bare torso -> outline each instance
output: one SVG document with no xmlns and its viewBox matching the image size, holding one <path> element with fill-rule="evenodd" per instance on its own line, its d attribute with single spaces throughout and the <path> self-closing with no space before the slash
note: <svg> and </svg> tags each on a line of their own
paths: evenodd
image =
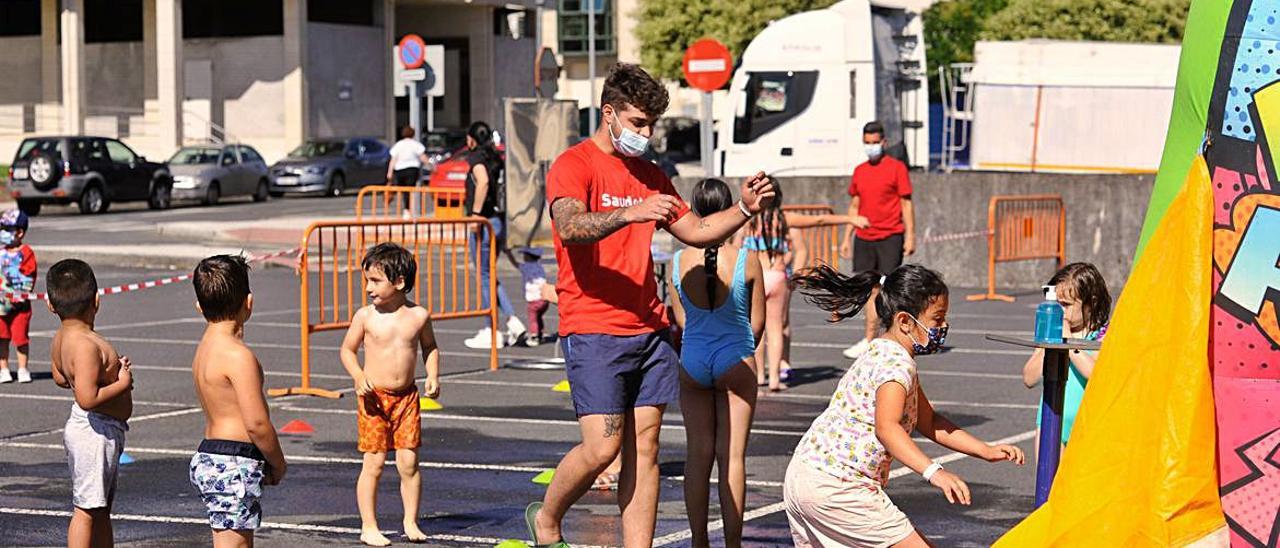
<svg viewBox="0 0 1280 548">
<path fill-rule="evenodd" d="M 406 390 L 414 384 L 415 372 L 418 362 L 422 331 L 428 328 L 429 316 L 425 308 L 412 304 L 407 304 L 391 312 L 382 312 L 372 305 L 366 309 L 363 345 L 364 359 L 363 372 L 375 388 L 395 392 Z"/>
<path fill-rule="evenodd" d="M 89 329 L 71 329 L 59 329 L 53 340 L 51 347 L 51 363 L 73 387 L 80 382 L 93 382 L 99 387 L 110 385 L 118 379 L 121 366 L 119 353 L 101 335 Z M 83 345 L 90 345 L 94 346 L 100 359 L 97 379 L 76 379 L 74 368 L 65 365 L 69 365 L 75 350 Z M 133 405 L 131 391 L 125 391 L 118 396 L 94 408 L 85 410 L 105 414 L 126 422 L 132 415 Z"/>
<path fill-rule="evenodd" d="M 205 438 L 237 441 L 252 443 L 242 414 L 237 395 L 226 370 L 232 361 L 251 360 L 260 372 L 260 366 L 247 347 L 239 338 L 221 333 L 206 333 L 198 346 L 192 365 L 194 388 L 206 416 Z"/>
</svg>

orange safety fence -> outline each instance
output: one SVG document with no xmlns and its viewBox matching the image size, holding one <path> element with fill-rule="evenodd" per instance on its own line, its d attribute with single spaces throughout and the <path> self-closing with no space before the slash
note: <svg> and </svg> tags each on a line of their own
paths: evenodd
<svg viewBox="0 0 1280 548">
<path fill-rule="evenodd" d="M 437 188 L 425 186 L 366 186 L 361 189 L 356 200 L 355 213 L 357 220 L 396 220 L 401 219 L 407 209 L 413 218 L 456 219 L 464 217 L 463 201 L 465 197 L 465 188 Z"/>
<path fill-rule="evenodd" d="M 826 264 L 838 268 L 840 263 L 839 249 L 842 225 L 830 225 L 799 229 L 795 229 L 800 235 L 800 242 L 792 242 L 795 254 L 793 267 L 796 271 L 822 264 Z M 784 205 L 782 209 L 786 213 L 809 215 L 824 215 L 835 214 L 832 207 L 824 205 Z"/>
<path fill-rule="evenodd" d="M 369 303 L 361 263 L 367 248 L 383 242 L 399 243 L 415 255 L 417 268 L 410 299 L 427 309 L 433 321 L 479 317 L 488 317 L 491 329 L 490 369 L 497 369 L 497 308 L 493 302 L 496 297 L 496 243 L 491 225 L 483 218 L 446 219 L 326 221 L 312 223 L 304 233 L 299 261 L 301 330 L 301 385 L 296 387 L 268 390 L 271 396 L 302 394 L 334 398 L 341 397 L 340 393 L 312 386 L 310 381 L 311 365 L 311 338 L 315 333 L 347 329 L 354 312 Z M 489 304 L 481 302 L 481 278 L 465 244 L 470 233 L 478 229 L 489 236 Z"/>
<path fill-rule="evenodd" d="M 996 293 L 996 269 L 998 263 L 1027 260 L 1056 259 L 1058 268 L 1065 264 L 1065 208 L 1060 195 L 1040 195 L 1010 196 L 993 196 L 989 201 L 988 222 L 988 285 L 986 294 L 968 296 L 969 301 L 988 300 L 1014 301 L 1013 297 Z"/>
</svg>

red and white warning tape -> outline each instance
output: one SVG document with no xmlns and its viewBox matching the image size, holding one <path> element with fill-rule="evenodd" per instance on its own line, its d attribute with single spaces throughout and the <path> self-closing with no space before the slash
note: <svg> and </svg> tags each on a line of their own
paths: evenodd
<svg viewBox="0 0 1280 548">
<path fill-rule="evenodd" d="M 142 282 L 121 285 L 99 289 L 99 295 L 110 295 L 153 288 L 191 279 L 191 273 Z M 41 292 L 27 292 L 23 293 L 13 292 L 0 293 L 0 298 L 9 300 L 13 302 L 47 300 L 47 293 Z M 261 262 L 281 257 L 300 253 L 301 247 L 260 255 L 251 255 L 245 258 L 249 262 Z"/>
<path fill-rule="evenodd" d="M 928 236 L 922 239 L 920 243 L 932 243 L 939 242 L 954 241 L 988 236 L 991 232 L 987 230 L 976 231 L 959 233 L 947 234 L 935 236 Z"/>
</svg>

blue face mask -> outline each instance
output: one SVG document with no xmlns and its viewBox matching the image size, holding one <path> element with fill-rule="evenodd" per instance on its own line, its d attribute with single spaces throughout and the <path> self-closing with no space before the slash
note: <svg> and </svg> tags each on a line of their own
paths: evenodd
<svg viewBox="0 0 1280 548">
<path fill-rule="evenodd" d="M 0 229 L 0 245 L 7 246 L 12 245 L 16 240 L 16 236 L 14 231 L 6 228 L 7 229 Z"/>
<path fill-rule="evenodd" d="M 913 353 L 917 355 L 925 355 L 934 354 L 941 350 L 946 341 L 948 326 L 946 325 L 930 328 L 925 326 L 917 319 L 913 317 L 911 318 L 927 332 L 927 342 L 923 344 L 918 343 L 909 333 L 908 335 L 912 341 Z"/>
<path fill-rule="evenodd" d="M 646 151 L 650 141 L 638 133 L 626 127 L 622 127 L 618 136 L 614 135 L 612 123 L 607 126 L 615 150 L 621 154 L 628 157 L 641 157 Z"/>
</svg>

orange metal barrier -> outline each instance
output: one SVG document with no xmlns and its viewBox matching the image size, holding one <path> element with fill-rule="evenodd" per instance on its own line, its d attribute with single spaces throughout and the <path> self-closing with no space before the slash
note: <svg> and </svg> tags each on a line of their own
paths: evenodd
<svg viewBox="0 0 1280 548">
<path fill-rule="evenodd" d="M 310 339 L 314 333 L 346 329 L 354 313 L 368 302 L 361 262 L 368 247 L 385 242 L 396 242 L 414 253 L 417 263 L 417 274 L 410 298 L 430 311 L 432 321 L 476 317 L 489 317 L 492 336 L 489 365 L 496 370 L 498 365 L 496 342 L 497 332 L 496 281 L 497 247 L 492 229 L 487 220 L 478 217 L 452 220 L 422 219 L 412 221 L 382 220 L 317 222 L 310 225 L 302 238 L 302 252 L 299 259 L 301 326 L 301 385 L 296 387 L 268 390 L 271 396 L 302 394 L 336 398 L 341 394 L 310 385 Z M 481 306 L 481 279 L 464 243 L 469 232 L 478 228 L 484 229 L 490 240 L 489 306 Z"/>
<path fill-rule="evenodd" d="M 404 197 L 409 197 L 409 211 L 413 212 L 415 218 L 458 219 L 464 217 L 463 201 L 465 197 L 465 188 L 437 188 L 425 186 L 412 187 L 404 186 L 366 186 L 361 189 L 357 197 L 355 211 L 357 220 L 369 219 L 400 220 L 406 207 Z"/>
<path fill-rule="evenodd" d="M 811 228 L 796 229 L 800 234 L 804 252 L 803 256 L 796 256 L 793 267 L 796 271 L 825 263 L 838 269 L 840 263 L 839 246 L 843 225 L 831 225 Z M 805 205 L 786 205 L 782 208 L 784 212 L 809 215 L 820 215 L 835 214 L 833 208 L 825 205 L 807 204 Z M 798 255 L 800 255 L 800 249 L 796 249 Z"/>
<path fill-rule="evenodd" d="M 1065 264 L 1065 209 L 1060 195 L 1028 195 L 1023 196 L 995 196 L 990 199 L 988 217 L 988 285 L 986 294 L 968 296 L 969 301 L 988 300 L 1014 301 L 1013 297 L 996 293 L 996 263 L 1027 260 L 1056 258 L 1059 269 Z"/>
</svg>

